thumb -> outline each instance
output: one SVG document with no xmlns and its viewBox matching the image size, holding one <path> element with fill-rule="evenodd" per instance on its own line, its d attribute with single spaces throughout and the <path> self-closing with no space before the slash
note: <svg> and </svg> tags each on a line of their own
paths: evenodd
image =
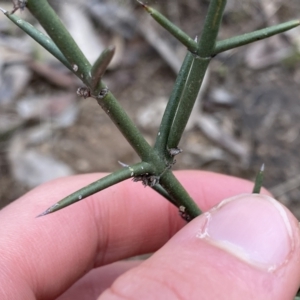
<svg viewBox="0 0 300 300">
<path fill-rule="evenodd" d="M 298 222 L 292 214 L 278 202 L 269 196 L 254 194 L 244 194 L 222 201 L 219 205 L 192 221 L 180 231 L 162 248 L 142 264 L 119 277 L 109 289 L 101 295 L 99 299 L 226 299 L 273 299 L 293 299 L 299 286 L 300 278 L 300 264 L 299 231 Z M 149 239 L 155 238 L 149 232 Z"/>
</svg>

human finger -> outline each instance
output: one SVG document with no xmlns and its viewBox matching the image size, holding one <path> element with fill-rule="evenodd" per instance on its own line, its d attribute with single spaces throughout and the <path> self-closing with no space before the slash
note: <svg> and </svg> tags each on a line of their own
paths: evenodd
<svg viewBox="0 0 300 300">
<path fill-rule="evenodd" d="M 224 299 L 237 300 L 241 299 L 272 300 L 293 299 L 298 289 L 300 281 L 300 267 L 299 228 L 298 221 L 286 208 L 270 197 L 256 194 L 243 194 L 225 201 L 208 212 L 195 219 L 180 231 L 149 259 L 117 279 L 111 287 L 98 298 L 98 300 L 141 299 L 186 299 L 190 300 L 197 299 Z"/>
<path fill-rule="evenodd" d="M 5 286 L 5 295 L 10 295 L 6 299 L 18 299 L 17 293 L 21 292 L 23 296 L 42 298 L 48 297 L 53 298 L 63 292 L 81 277 L 90 269 L 132 256 L 156 251 L 185 224 L 178 216 L 177 209 L 151 190 L 129 181 L 124 182 L 94 195 L 78 203 L 58 212 L 37 219 L 33 217 L 70 193 L 99 178 L 100 174 L 94 174 L 60 179 L 46 184 L 30 192 L 17 201 L 0 211 L 0 247 L 1 251 L 0 270 L 0 277 L 4 280 L 12 279 L 9 284 Z M 187 171 L 176 173 L 179 179 L 190 193 L 200 207 L 205 209 L 210 207 L 224 198 L 244 191 L 251 190 L 252 184 L 247 181 L 223 175 L 205 172 Z M 14 287 L 19 286 L 19 291 Z"/>
</svg>

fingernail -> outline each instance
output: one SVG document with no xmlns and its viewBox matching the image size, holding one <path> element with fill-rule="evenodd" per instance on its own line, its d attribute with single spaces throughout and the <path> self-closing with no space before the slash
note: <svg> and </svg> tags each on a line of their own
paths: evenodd
<svg viewBox="0 0 300 300">
<path fill-rule="evenodd" d="M 249 264 L 266 269 L 269 271 L 273 271 L 286 262 L 294 247 L 293 242 L 292 227 L 286 212 L 282 205 L 270 196 L 257 194 L 243 194 L 238 196 L 224 200 L 218 205 L 202 216 L 201 229 L 197 236 L 199 238 L 204 239 L 241 259 Z"/>
</svg>

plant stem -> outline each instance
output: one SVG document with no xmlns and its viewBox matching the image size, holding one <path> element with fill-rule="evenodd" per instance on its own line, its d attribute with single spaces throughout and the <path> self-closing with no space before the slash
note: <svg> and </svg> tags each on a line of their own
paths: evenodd
<svg viewBox="0 0 300 300">
<path fill-rule="evenodd" d="M 192 64 L 191 69 L 185 88 L 183 92 L 183 96 L 179 104 L 177 112 L 173 123 L 171 129 L 167 144 L 167 148 L 171 149 L 177 147 L 184 131 L 188 121 L 198 94 L 207 68 L 210 61 L 210 59 L 203 59 L 199 57 L 194 57 Z"/>
<path fill-rule="evenodd" d="M 291 21 L 280 24 L 262 29 L 256 31 L 231 38 L 222 41 L 218 41 L 215 48 L 213 52 L 213 55 L 217 55 L 218 53 L 222 52 L 238 47 L 257 41 L 267 38 L 272 36 L 286 31 L 296 27 L 300 25 L 300 21 L 298 20 L 294 20 L 292 21 Z"/>
<path fill-rule="evenodd" d="M 47 1 L 48 0 L 27 0 L 27 7 L 40 23 L 63 54 L 66 58 L 72 67 L 74 72 L 84 83 L 88 85 L 90 78 L 90 72 L 91 66 L 90 64 L 72 37 Z"/>
<path fill-rule="evenodd" d="M 226 0 L 211 0 L 206 17 L 202 33 L 200 38 L 198 41 L 199 48 L 197 54 L 202 58 L 207 58 L 212 56 L 216 41 L 223 14 L 226 4 Z"/>
<path fill-rule="evenodd" d="M 91 66 L 73 39 L 46 0 L 28 0 L 27 6 L 32 13 L 40 22 L 55 43 L 73 67 L 75 65 L 78 69 L 75 73 L 87 86 L 91 87 Z M 119 104 L 111 92 L 110 92 L 102 99 L 98 98 L 97 101 L 113 121 L 142 159 L 144 161 L 154 160 L 158 165 L 158 157 L 128 116 L 121 106 Z M 99 87 L 103 89 L 107 86 L 103 83 L 101 83 Z"/>
<path fill-rule="evenodd" d="M 188 80 L 183 93 L 183 97 L 180 102 L 171 130 L 168 140 L 168 148 L 172 148 L 177 147 L 189 118 L 205 75 L 208 66 L 211 59 L 222 18 L 226 2 L 226 0 L 211 0 L 205 22 L 203 31 L 198 42 L 199 48 L 197 52 L 198 56 L 194 55 L 194 58 Z"/>
<path fill-rule="evenodd" d="M 192 219 L 200 215 L 201 211 L 197 205 L 189 195 L 185 189 L 184 188 L 171 171 L 167 171 L 161 178 L 160 181 L 165 189 L 172 198 L 176 199 L 180 199 L 180 202 L 176 200 L 177 206 L 183 205 L 186 209 L 186 210 Z"/>
<path fill-rule="evenodd" d="M 176 206 L 178 206 L 178 201 L 175 201 L 168 193 L 160 184 L 157 184 L 151 188 L 161 195 L 170 202 Z"/>
<path fill-rule="evenodd" d="M 158 156 L 144 138 L 140 132 L 132 121 L 121 106 L 112 93 L 109 90 L 107 94 L 103 99 L 96 98 L 98 103 L 115 124 L 120 131 L 143 161 L 148 162 L 155 162 L 158 164 L 162 164 Z M 106 88 L 103 82 L 102 84 L 102 88 Z"/>
<path fill-rule="evenodd" d="M 197 53 L 197 48 L 198 50 L 197 44 L 194 40 L 183 31 L 174 24 L 163 15 L 159 12 L 153 8 L 139 1 L 138 1 L 153 18 L 154 19 L 163 27 L 185 46 L 187 47 L 187 49 L 193 53 Z"/>
<path fill-rule="evenodd" d="M 255 183 L 252 193 L 256 193 L 259 194 L 262 186 L 263 185 L 264 171 L 264 164 L 263 164 L 260 169 L 260 170 L 257 175 L 255 179 Z"/>
<path fill-rule="evenodd" d="M 89 196 L 107 188 L 115 184 L 135 176 L 141 175 L 148 172 L 152 172 L 153 170 L 152 166 L 147 163 L 139 163 L 128 167 L 123 168 L 100 179 L 73 193 L 69 195 L 50 207 L 44 212 L 37 216 L 38 217 L 52 213 L 84 199 Z"/>
<path fill-rule="evenodd" d="M 193 59 L 193 55 L 188 51 L 185 58 L 180 70 L 173 88 L 173 90 L 169 100 L 163 116 L 157 136 L 155 145 L 155 149 L 161 154 L 166 153 L 167 147 L 167 142 L 170 132 L 173 120 L 177 110 L 188 77 Z"/>
<path fill-rule="evenodd" d="M 72 66 L 73 70 L 76 74 L 86 85 L 90 87 L 91 81 L 91 66 L 73 39 L 46 0 L 28 0 L 27 6 L 31 12 L 39 21 L 48 33 L 52 39 Z M 145 161 L 149 160 L 149 156 L 153 158 L 156 156 L 153 150 L 143 137 L 139 131 L 112 94 L 109 92 L 105 99 L 97 99 L 100 105 L 113 121 L 136 151 L 139 156 Z M 101 83 L 101 88 L 106 88 L 105 84 Z M 74 69 L 75 65 L 79 70 Z"/>
<path fill-rule="evenodd" d="M 100 81 L 104 74 L 115 52 L 115 48 L 114 46 L 110 46 L 102 52 L 92 67 L 91 72 L 91 82 L 90 86 L 92 90 L 93 91 L 99 84 L 101 85 Z"/>
<path fill-rule="evenodd" d="M 30 36 L 43 47 L 50 53 L 60 61 L 70 70 L 74 72 L 71 65 L 59 49 L 51 39 L 43 33 L 34 27 L 29 23 L 21 19 L 18 16 L 14 15 L 8 13 L 10 12 L 5 12 L 5 14 L 9 19 L 26 33 Z"/>
</svg>

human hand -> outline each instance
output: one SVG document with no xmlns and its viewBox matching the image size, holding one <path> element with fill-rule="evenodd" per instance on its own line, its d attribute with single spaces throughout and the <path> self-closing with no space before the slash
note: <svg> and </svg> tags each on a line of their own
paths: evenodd
<svg viewBox="0 0 300 300">
<path fill-rule="evenodd" d="M 34 217 L 71 192 L 96 180 L 104 174 L 91 174 L 60 179 L 50 182 L 35 189 L 0 211 L 0 299 L 60 299 L 110 299 L 246 299 L 293 299 L 300 282 L 300 259 L 298 222 L 287 209 L 259 196 L 234 200 L 213 211 L 209 214 L 204 214 L 187 224 L 178 217 L 178 210 L 150 189 L 129 181 L 123 182 L 58 212 L 39 218 Z M 175 173 L 203 211 L 207 211 L 224 199 L 232 196 L 251 191 L 253 184 L 244 180 L 213 173 L 194 171 L 183 171 Z M 117 261 L 133 256 L 152 252 L 156 253 L 148 259 L 140 263 L 135 261 Z"/>
</svg>

